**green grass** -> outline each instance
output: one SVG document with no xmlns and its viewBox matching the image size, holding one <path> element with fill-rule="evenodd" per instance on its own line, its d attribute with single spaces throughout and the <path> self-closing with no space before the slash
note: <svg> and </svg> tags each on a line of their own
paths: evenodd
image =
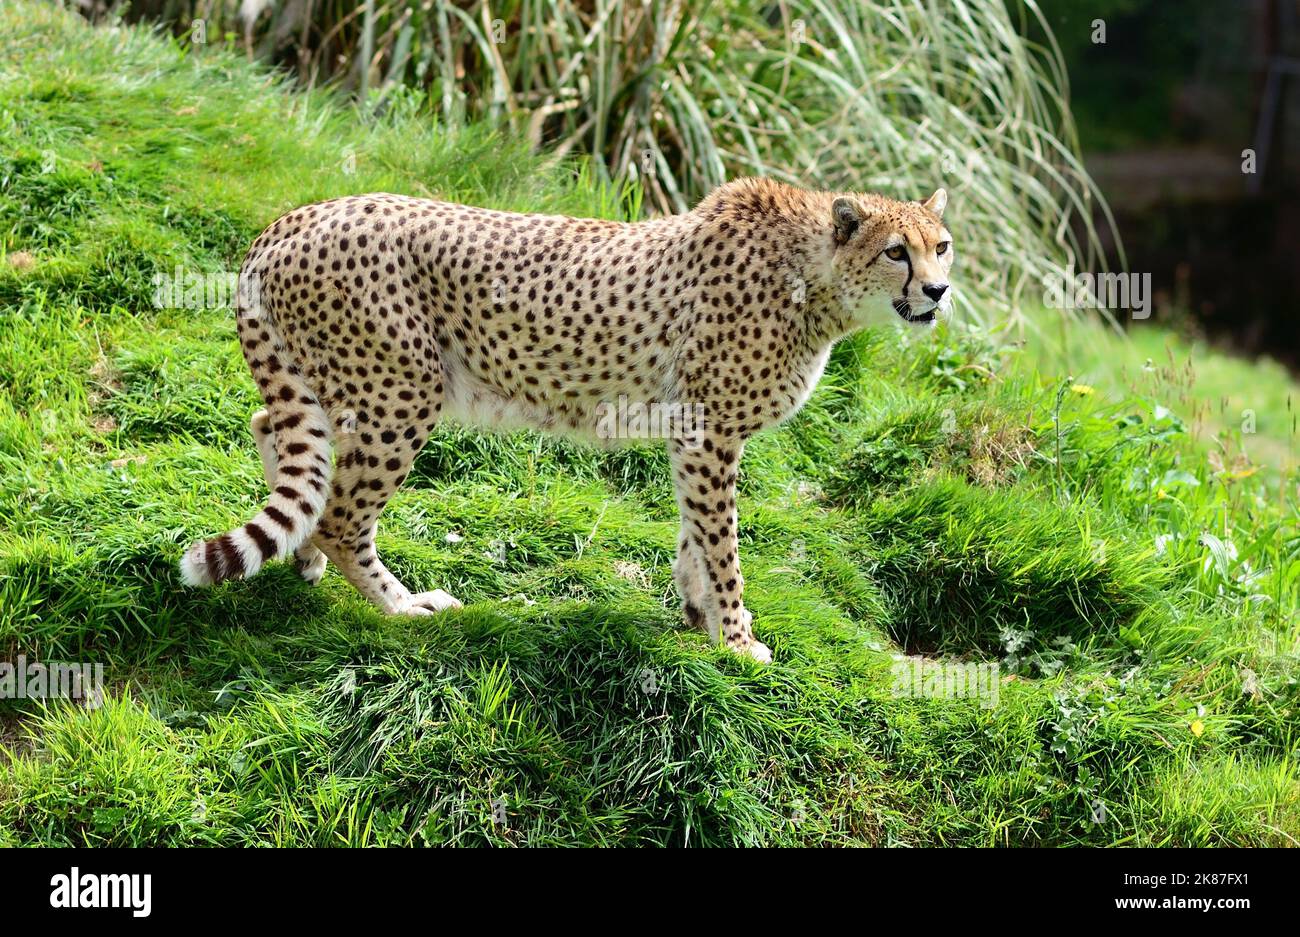
<svg viewBox="0 0 1300 937">
<path fill-rule="evenodd" d="M 603 453 L 525 433 L 503 438 L 450 430 L 435 435 L 382 523 L 379 550 L 411 588 L 447 587 L 468 605 L 435 621 L 380 616 L 333 572 L 314 590 L 283 565 L 210 591 L 183 590 L 175 568 L 184 544 L 247 519 L 265 486 L 245 421 L 259 403 L 239 357 L 229 310 L 158 311 L 149 304 L 156 269 L 229 270 L 258 230 L 290 205 L 345 192 L 385 189 L 522 209 L 618 216 L 629 203 L 568 165 L 549 168 L 504 140 L 469 126 L 452 135 L 408 117 L 362 125 L 321 96 L 291 95 L 248 67 L 214 56 L 202 66 L 140 32 L 92 32 L 50 8 L 7 4 L 0 17 L 0 656 L 103 662 L 110 688 L 103 706 L 0 702 L 0 844 L 535 844 L 1292 845 L 1300 835 L 1297 483 L 1286 374 L 1196 348 L 1140 323 L 1128 345 L 1102 327 L 1072 326 L 1062 347 L 1012 347 L 961 326 L 936 336 L 864 334 L 838 347 L 819 390 L 796 420 L 750 443 L 742 470 L 741 509 L 747 604 L 777 660 L 766 668 L 713 647 L 679 623 L 670 570 L 675 528 L 666 459 L 655 449 Z M 902 652 L 944 662 L 997 662 L 998 703 L 896 695 L 892 666 Z M 1222 415 L 1249 402 L 1259 411 L 1254 435 Z"/>
</svg>

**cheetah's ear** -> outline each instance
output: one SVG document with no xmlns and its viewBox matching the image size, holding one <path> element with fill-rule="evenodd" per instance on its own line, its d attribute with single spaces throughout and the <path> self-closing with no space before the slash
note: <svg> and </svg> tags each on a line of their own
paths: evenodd
<svg viewBox="0 0 1300 937">
<path fill-rule="evenodd" d="M 941 219 L 947 202 L 947 192 L 942 188 L 938 188 L 922 205 Z"/>
<path fill-rule="evenodd" d="M 832 205 L 832 210 L 836 244 L 845 244 L 856 231 L 860 225 L 861 219 L 857 207 L 851 199 L 842 196 L 836 198 Z"/>
</svg>

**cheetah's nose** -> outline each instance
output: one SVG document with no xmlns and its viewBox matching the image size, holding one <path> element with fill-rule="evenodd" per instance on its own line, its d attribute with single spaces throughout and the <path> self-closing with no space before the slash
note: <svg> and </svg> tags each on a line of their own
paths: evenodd
<svg viewBox="0 0 1300 937">
<path fill-rule="evenodd" d="M 949 285 L 944 283 L 922 286 L 922 292 L 935 303 L 939 302 L 947 290 Z"/>
</svg>

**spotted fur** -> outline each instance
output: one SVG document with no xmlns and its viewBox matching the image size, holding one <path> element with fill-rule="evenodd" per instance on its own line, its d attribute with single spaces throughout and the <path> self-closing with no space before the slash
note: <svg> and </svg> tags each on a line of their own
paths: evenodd
<svg viewBox="0 0 1300 937">
<path fill-rule="evenodd" d="M 948 311 L 951 238 L 941 220 L 946 195 L 940 190 L 924 203 L 894 201 L 874 194 L 810 192 L 764 179 L 740 179 L 718 188 L 690 213 L 635 224 L 511 213 L 383 194 L 343 198 L 299 208 L 278 219 L 254 242 L 241 271 L 238 334 L 266 407 L 252 423 L 271 494 L 265 509 L 241 528 L 191 547 L 181 562 L 183 580 L 196 586 L 252 575 L 267 561 L 295 554 L 304 577 L 318 582 L 327 560 L 372 602 L 390 613 L 427 614 L 460 604 L 441 590 L 413 595 L 386 569 L 374 550 L 376 520 L 437 423 L 443 416 L 484 428 L 526 426 L 589 437 L 599 429 L 600 412 L 619 399 L 694 407 L 705 417 L 698 433 L 668 439 L 681 523 L 675 578 L 686 618 L 736 650 L 766 661 L 771 653 L 753 636 L 737 551 L 736 479 L 745 440 L 795 413 L 816 385 L 834 341 L 853 330 L 886 319 L 928 326 Z"/>
</svg>

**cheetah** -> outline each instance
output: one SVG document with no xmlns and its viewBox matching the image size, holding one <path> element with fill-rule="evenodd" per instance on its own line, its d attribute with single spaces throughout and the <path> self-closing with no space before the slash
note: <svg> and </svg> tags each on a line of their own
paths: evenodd
<svg viewBox="0 0 1300 937">
<path fill-rule="evenodd" d="M 344 197 L 299 208 L 274 221 L 253 243 L 239 276 L 236 331 L 265 405 L 250 423 L 271 493 L 263 510 L 242 527 L 189 547 L 180 564 L 184 582 L 200 586 L 250 576 L 267 561 L 295 556 L 300 573 L 314 585 L 331 562 L 360 593 L 388 614 L 430 615 L 462 604 L 443 589 L 413 594 L 382 564 L 375 547 L 377 520 L 437 423 L 444 418 L 483 429 L 528 427 L 592 438 L 602 409 L 615 399 L 692 404 L 704 417 L 693 431 L 666 439 L 681 522 L 673 571 L 685 620 L 737 652 L 767 663 L 772 652 L 754 636 L 738 554 L 737 475 L 746 439 L 799 411 L 820 378 L 834 342 L 855 330 L 889 320 L 927 328 L 951 313 L 952 238 L 942 219 L 948 195 L 941 188 L 924 201 L 898 201 L 874 194 L 811 191 L 763 178 L 743 178 L 721 185 L 688 213 L 633 223 L 514 213 L 387 194 Z"/>
</svg>

